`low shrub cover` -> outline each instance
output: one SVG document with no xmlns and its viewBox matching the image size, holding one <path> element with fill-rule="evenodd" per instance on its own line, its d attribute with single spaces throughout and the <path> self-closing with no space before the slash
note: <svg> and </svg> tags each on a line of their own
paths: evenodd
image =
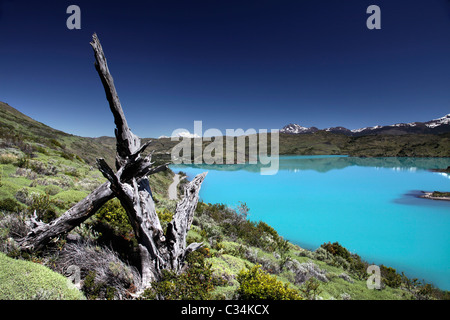
<svg viewBox="0 0 450 320">
<path fill-rule="evenodd" d="M 77 300 L 84 299 L 83 294 L 64 276 L 53 271 L 42 265 L 28 261 L 22 260 L 18 260 L 8 257 L 4 254 L 0 252 L 0 300 L 27 300 L 31 299 L 54 300 Z"/>
<path fill-rule="evenodd" d="M 288 284 L 284 284 L 273 276 L 261 270 L 261 265 L 256 265 L 249 270 L 244 269 L 239 274 L 237 278 L 240 284 L 240 285 L 236 292 L 239 299 L 246 300 L 298 300 L 302 299 L 298 291 L 289 287 Z"/>
</svg>

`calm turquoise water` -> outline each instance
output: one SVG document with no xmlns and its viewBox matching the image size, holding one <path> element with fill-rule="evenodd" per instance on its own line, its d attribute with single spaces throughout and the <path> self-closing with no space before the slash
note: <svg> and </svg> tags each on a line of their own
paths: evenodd
<svg viewBox="0 0 450 320">
<path fill-rule="evenodd" d="M 450 158 L 439 159 L 407 158 L 361 158 L 326 156 L 280 156 L 280 168 L 277 174 L 269 176 L 260 175 L 258 165 L 244 165 L 222 166 L 217 165 L 193 166 L 170 166 L 175 171 L 185 171 L 191 179 L 198 173 L 209 171 L 199 195 L 204 202 L 215 203 L 224 203 L 230 206 L 238 205 L 239 201 L 246 202 L 250 209 L 249 219 L 255 221 L 262 220 L 272 226 L 285 238 L 306 248 L 314 250 L 325 242 L 338 242 L 370 263 L 382 264 L 393 267 L 411 277 L 424 279 L 442 289 L 450 290 L 450 202 L 421 199 L 416 197 L 419 190 L 434 191 L 450 191 L 450 176 L 427 171 L 432 168 L 447 168 L 450 164 Z"/>
</svg>

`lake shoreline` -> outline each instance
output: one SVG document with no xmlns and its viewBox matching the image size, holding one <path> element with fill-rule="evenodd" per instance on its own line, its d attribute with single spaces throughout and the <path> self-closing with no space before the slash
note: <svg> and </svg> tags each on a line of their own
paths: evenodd
<svg viewBox="0 0 450 320">
<path fill-rule="evenodd" d="M 209 171 L 207 187 L 201 190 L 200 196 L 205 203 L 223 203 L 233 207 L 240 201 L 245 202 L 251 210 L 249 218 L 253 221 L 264 221 L 291 242 L 313 251 L 326 241 L 337 241 L 352 252 L 356 252 L 367 261 L 384 263 L 395 269 L 404 271 L 413 277 L 423 279 L 439 288 L 449 289 L 448 264 L 450 256 L 441 254 L 448 251 L 448 242 L 442 240 L 447 238 L 449 222 L 448 201 L 434 201 L 419 199 L 427 192 L 448 191 L 448 180 L 442 172 L 432 174 L 431 169 L 450 167 L 450 158 L 421 158 L 415 157 L 389 158 L 366 158 L 342 156 L 308 156 L 284 155 L 279 158 L 279 170 L 276 175 L 264 176 L 259 174 L 259 167 L 251 165 L 190 165 L 175 165 L 170 167 L 175 171 L 181 170 L 191 178 L 205 170 Z M 324 189 L 328 189 L 326 197 L 324 201 Z"/>
</svg>

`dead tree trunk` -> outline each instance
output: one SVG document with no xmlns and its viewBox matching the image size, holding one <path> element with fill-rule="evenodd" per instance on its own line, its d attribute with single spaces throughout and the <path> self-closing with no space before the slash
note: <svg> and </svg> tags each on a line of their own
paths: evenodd
<svg viewBox="0 0 450 320">
<path fill-rule="evenodd" d="M 99 169 L 108 181 L 102 185 L 56 220 L 48 224 L 33 220 L 33 230 L 20 241 L 21 247 L 28 250 L 34 250 L 43 247 L 51 238 L 71 230 L 97 211 L 103 204 L 114 197 L 118 198 L 126 211 L 139 245 L 141 261 L 142 284 L 140 290 L 148 287 L 152 281 L 161 280 L 162 270 L 167 269 L 177 272 L 181 272 L 187 255 L 202 246 L 198 243 L 194 243 L 186 247 L 186 235 L 190 228 L 198 199 L 198 194 L 206 173 L 198 175 L 185 188 L 184 198 L 178 202 L 173 219 L 169 225 L 165 235 L 161 227 L 149 189 L 148 175 L 167 169 L 167 165 L 152 168 L 151 154 L 142 159 L 141 154 L 151 142 L 141 145 L 140 139 L 130 131 L 125 117 L 98 37 L 94 33 L 91 45 L 94 51 L 96 62 L 95 66 L 104 87 L 106 95 L 116 126 L 115 132 L 116 138 L 116 172 L 112 170 L 102 158 L 97 160 Z"/>
<path fill-rule="evenodd" d="M 28 223 L 32 230 L 23 238 L 18 241 L 22 249 L 22 250 L 33 251 L 41 249 L 53 238 L 65 233 L 69 232 L 74 228 L 82 223 L 94 214 L 104 204 L 111 199 L 115 197 L 110 187 L 110 183 L 106 182 L 98 187 L 85 198 L 79 202 L 58 218 L 47 224 L 36 220 L 33 216 Z M 152 169 L 148 174 L 153 174 L 167 169 L 166 164 Z"/>
<path fill-rule="evenodd" d="M 105 203 L 114 197 L 110 187 L 110 183 L 108 182 L 103 184 L 96 189 L 84 199 L 71 208 L 64 214 L 58 218 L 47 224 L 44 223 L 32 218 L 29 224 L 32 230 L 23 238 L 18 241 L 22 249 L 29 251 L 38 250 L 45 246 L 51 239 L 70 231 L 91 216 Z"/>
</svg>

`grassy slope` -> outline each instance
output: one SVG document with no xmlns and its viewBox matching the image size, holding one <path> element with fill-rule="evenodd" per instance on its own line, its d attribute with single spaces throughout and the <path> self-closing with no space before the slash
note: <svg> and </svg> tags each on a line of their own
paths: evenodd
<svg viewBox="0 0 450 320">
<path fill-rule="evenodd" d="M 77 300 L 84 299 L 83 294 L 76 288 L 63 276 L 53 271 L 42 265 L 28 261 L 12 259 L 0 252 L 0 300 L 28 300 L 32 299 L 65 300 Z"/>
<path fill-rule="evenodd" d="M 102 137 L 94 138 L 82 137 L 69 134 L 56 130 L 25 115 L 7 104 L 0 101 L 0 141 L 4 146 L 12 142 L 18 145 L 21 141 L 25 141 L 34 148 L 39 147 L 49 148 L 55 151 L 68 156 L 77 156 L 94 167 L 96 158 L 101 157 L 107 161 L 110 166 L 114 166 L 115 152 L 115 138 L 111 137 Z M 147 148 L 147 152 L 155 151 L 154 158 L 156 161 L 160 155 L 164 155 L 178 142 L 173 142 L 168 139 L 159 139 L 143 138 L 143 142 L 150 140 L 154 142 Z"/>
<path fill-rule="evenodd" d="M 30 195 L 34 193 L 41 194 L 49 193 L 50 197 L 57 205 L 57 210 L 61 212 L 66 210 L 73 204 L 84 198 L 91 191 L 97 186 L 105 181 L 100 172 L 84 162 L 77 159 L 64 159 L 58 152 L 48 148 L 44 149 L 46 153 L 37 152 L 33 152 L 33 158 L 29 160 L 27 164 L 20 168 L 17 166 L 19 160 L 26 155 L 19 150 L 12 148 L 0 149 L 0 169 L 2 176 L 2 186 L 0 189 L 0 200 L 8 198 L 17 198 L 18 191 Z"/>
<path fill-rule="evenodd" d="M 56 130 L 30 118 L 4 103 L 0 101 L 0 137 L 4 145 L 11 143 L 19 145 L 21 141 L 27 141 L 28 144 L 35 147 L 47 147 L 61 154 L 72 155 L 77 155 L 91 165 L 95 163 L 95 157 L 99 156 L 103 157 L 112 163 L 115 151 L 114 144 L 110 143 L 97 143 L 96 139 L 92 138 L 85 138 L 72 135 Z M 27 151 L 24 146 L 21 150 Z"/>
</svg>

